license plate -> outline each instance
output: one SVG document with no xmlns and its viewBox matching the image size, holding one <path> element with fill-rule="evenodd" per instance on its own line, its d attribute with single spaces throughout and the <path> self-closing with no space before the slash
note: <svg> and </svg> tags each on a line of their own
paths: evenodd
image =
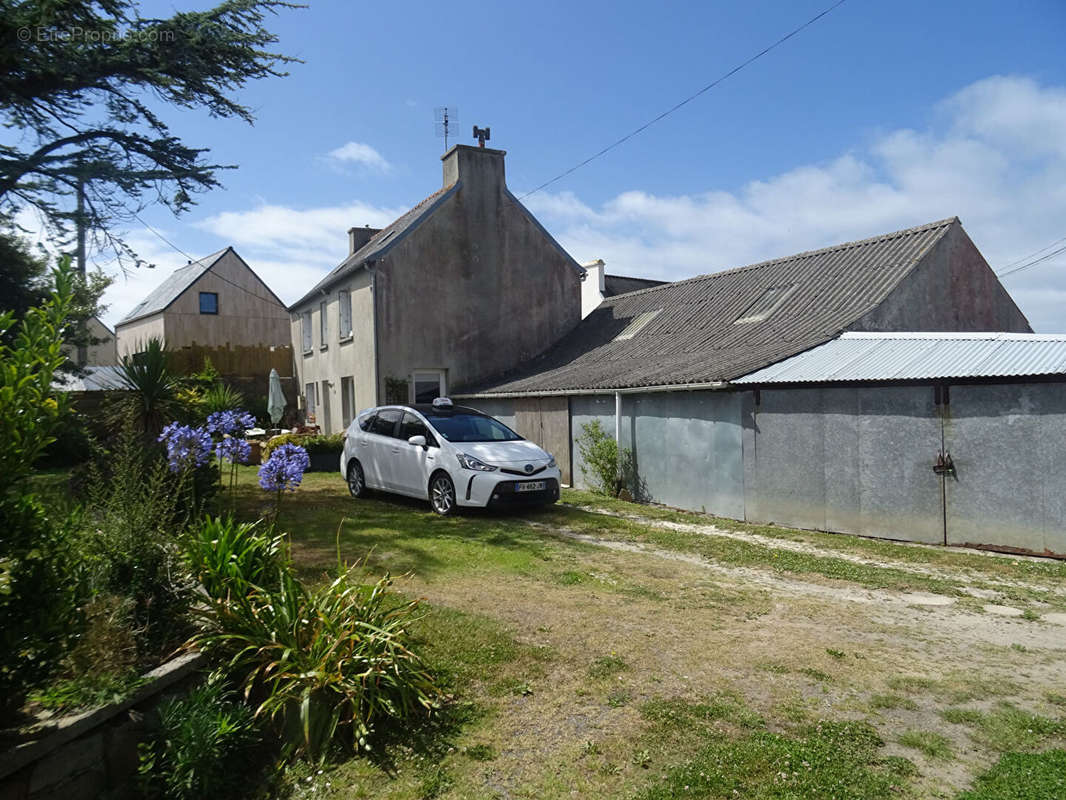
<svg viewBox="0 0 1066 800">
<path fill-rule="evenodd" d="M 520 482 L 515 484 L 515 492 L 526 492 L 541 491 L 546 488 L 546 481 L 530 481 L 528 482 Z"/>
</svg>

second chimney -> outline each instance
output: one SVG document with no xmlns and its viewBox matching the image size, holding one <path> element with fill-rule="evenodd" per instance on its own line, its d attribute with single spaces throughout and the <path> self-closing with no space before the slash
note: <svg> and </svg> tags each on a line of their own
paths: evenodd
<svg viewBox="0 0 1066 800">
<path fill-rule="evenodd" d="M 381 230 L 375 229 L 366 226 L 362 228 L 353 227 L 348 230 L 349 238 L 349 255 L 352 255 L 360 249 L 376 234 Z"/>
</svg>

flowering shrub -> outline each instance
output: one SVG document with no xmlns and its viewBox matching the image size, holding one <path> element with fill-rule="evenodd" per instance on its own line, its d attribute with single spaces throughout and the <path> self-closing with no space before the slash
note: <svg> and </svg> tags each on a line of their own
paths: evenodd
<svg viewBox="0 0 1066 800">
<path fill-rule="evenodd" d="M 261 465 L 258 472 L 259 478 L 259 484 L 265 491 L 274 491 L 279 493 L 286 490 L 293 491 L 300 483 L 304 473 L 310 465 L 310 461 L 307 451 L 299 446 L 291 444 L 285 444 L 273 450 L 266 462 Z"/>
<path fill-rule="evenodd" d="M 164 428 L 157 440 L 166 444 L 168 464 L 171 471 L 177 473 L 206 464 L 210 460 L 212 449 L 212 437 L 206 428 L 183 425 L 177 422 L 172 422 Z"/>
<path fill-rule="evenodd" d="M 239 463 L 243 464 L 248 462 L 251 454 L 251 445 L 247 440 L 230 437 L 226 437 L 217 443 L 215 447 L 215 453 L 220 460 L 225 460 L 235 464 Z"/>
<path fill-rule="evenodd" d="M 207 417 L 206 426 L 209 433 L 238 438 L 243 438 L 246 429 L 255 427 L 256 421 L 254 416 L 240 409 L 213 412 Z"/>
</svg>

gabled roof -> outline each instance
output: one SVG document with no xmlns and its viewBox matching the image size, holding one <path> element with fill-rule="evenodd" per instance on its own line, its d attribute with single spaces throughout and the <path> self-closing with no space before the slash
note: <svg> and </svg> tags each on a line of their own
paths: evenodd
<svg viewBox="0 0 1066 800">
<path fill-rule="evenodd" d="M 438 206 L 454 192 L 458 184 L 451 184 L 430 195 L 373 236 L 357 251 L 350 255 L 301 298 L 290 306 L 290 311 L 295 309 L 321 293 L 327 291 L 336 283 L 364 267 L 367 263 L 382 256 L 432 212 Z"/>
<path fill-rule="evenodd" d="M 952 218 L 914 228 L 620 295 L 606 300 L 548 352 L 518 372 L 472 387 L 461 387 L 459 394 L 531 394 L 635 387 L 709 383 L 731 380 L 830 340 L 879 304 L 959 220 Z M 641 314 L 644 325 L 629 338 L 616 338 Z"/>
<path fill-rule="evenodd" d="M 735 380 L 739 384 L 772 384 L 988 378 L 1060 375 L 1066 374 L 1066 334 L 899 332 L 845 332 L 840 337 Z"/>
<path fill-rule="evenodd" d="M 228 247 L 191 263 L 174 271 L 127 315 L 117 323 L 116 327 L 165 310 L 172 303 L 232 248 Z"/>
</svg>

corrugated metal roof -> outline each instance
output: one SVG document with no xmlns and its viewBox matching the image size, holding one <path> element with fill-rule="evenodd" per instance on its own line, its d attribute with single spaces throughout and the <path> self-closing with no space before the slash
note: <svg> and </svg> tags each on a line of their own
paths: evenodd
<svg viewBox="0 0 1066 800">
<path fill-rule="evenodd" d="M 116 366 L 94 366 L 90 367 L 83 367 L 83 375 L 56 374 L 51 387 L 57 390 L 70 392 L 115 390 L 128 388 L 122 376 L 120 369 Z"/>
<path fill-rule="evenodd" d="M 133 310 L 116 324 L 120 326 L 149 315 L 163 311 L 199 278 L 213 266 L 230 248 L 228 247 L 181 267 L 173 272 L 155 289 L 146 296 Z"/>
<path fill-rule="evenodd" d="M 1066 334 L 966 333 L 936 333 L 914 332 L 870 333 L 846 332 L 836 339 L 735 380 L 736 384 L 812 383 L 977 378 L 1025 377 L 1066 374 Z"/>
<path fill-rule="evenodd" d="M 879 304 L 953 226 L 959 224 L 956 217 L 917 227 L 633 292 L 607 299 L 549 352 L 514 373 L 471 387 L 457 387 L 457 391 L 476 395 L 628 388 L 714 382 L 736 378 L 831 339 Z M 742 324 L 734 324 L 768 289 L 796 285 L 768 317 Z M 638 335 L 626 340 L 616 338 L 640 314 L 662 310 Z"/>
</svg>

